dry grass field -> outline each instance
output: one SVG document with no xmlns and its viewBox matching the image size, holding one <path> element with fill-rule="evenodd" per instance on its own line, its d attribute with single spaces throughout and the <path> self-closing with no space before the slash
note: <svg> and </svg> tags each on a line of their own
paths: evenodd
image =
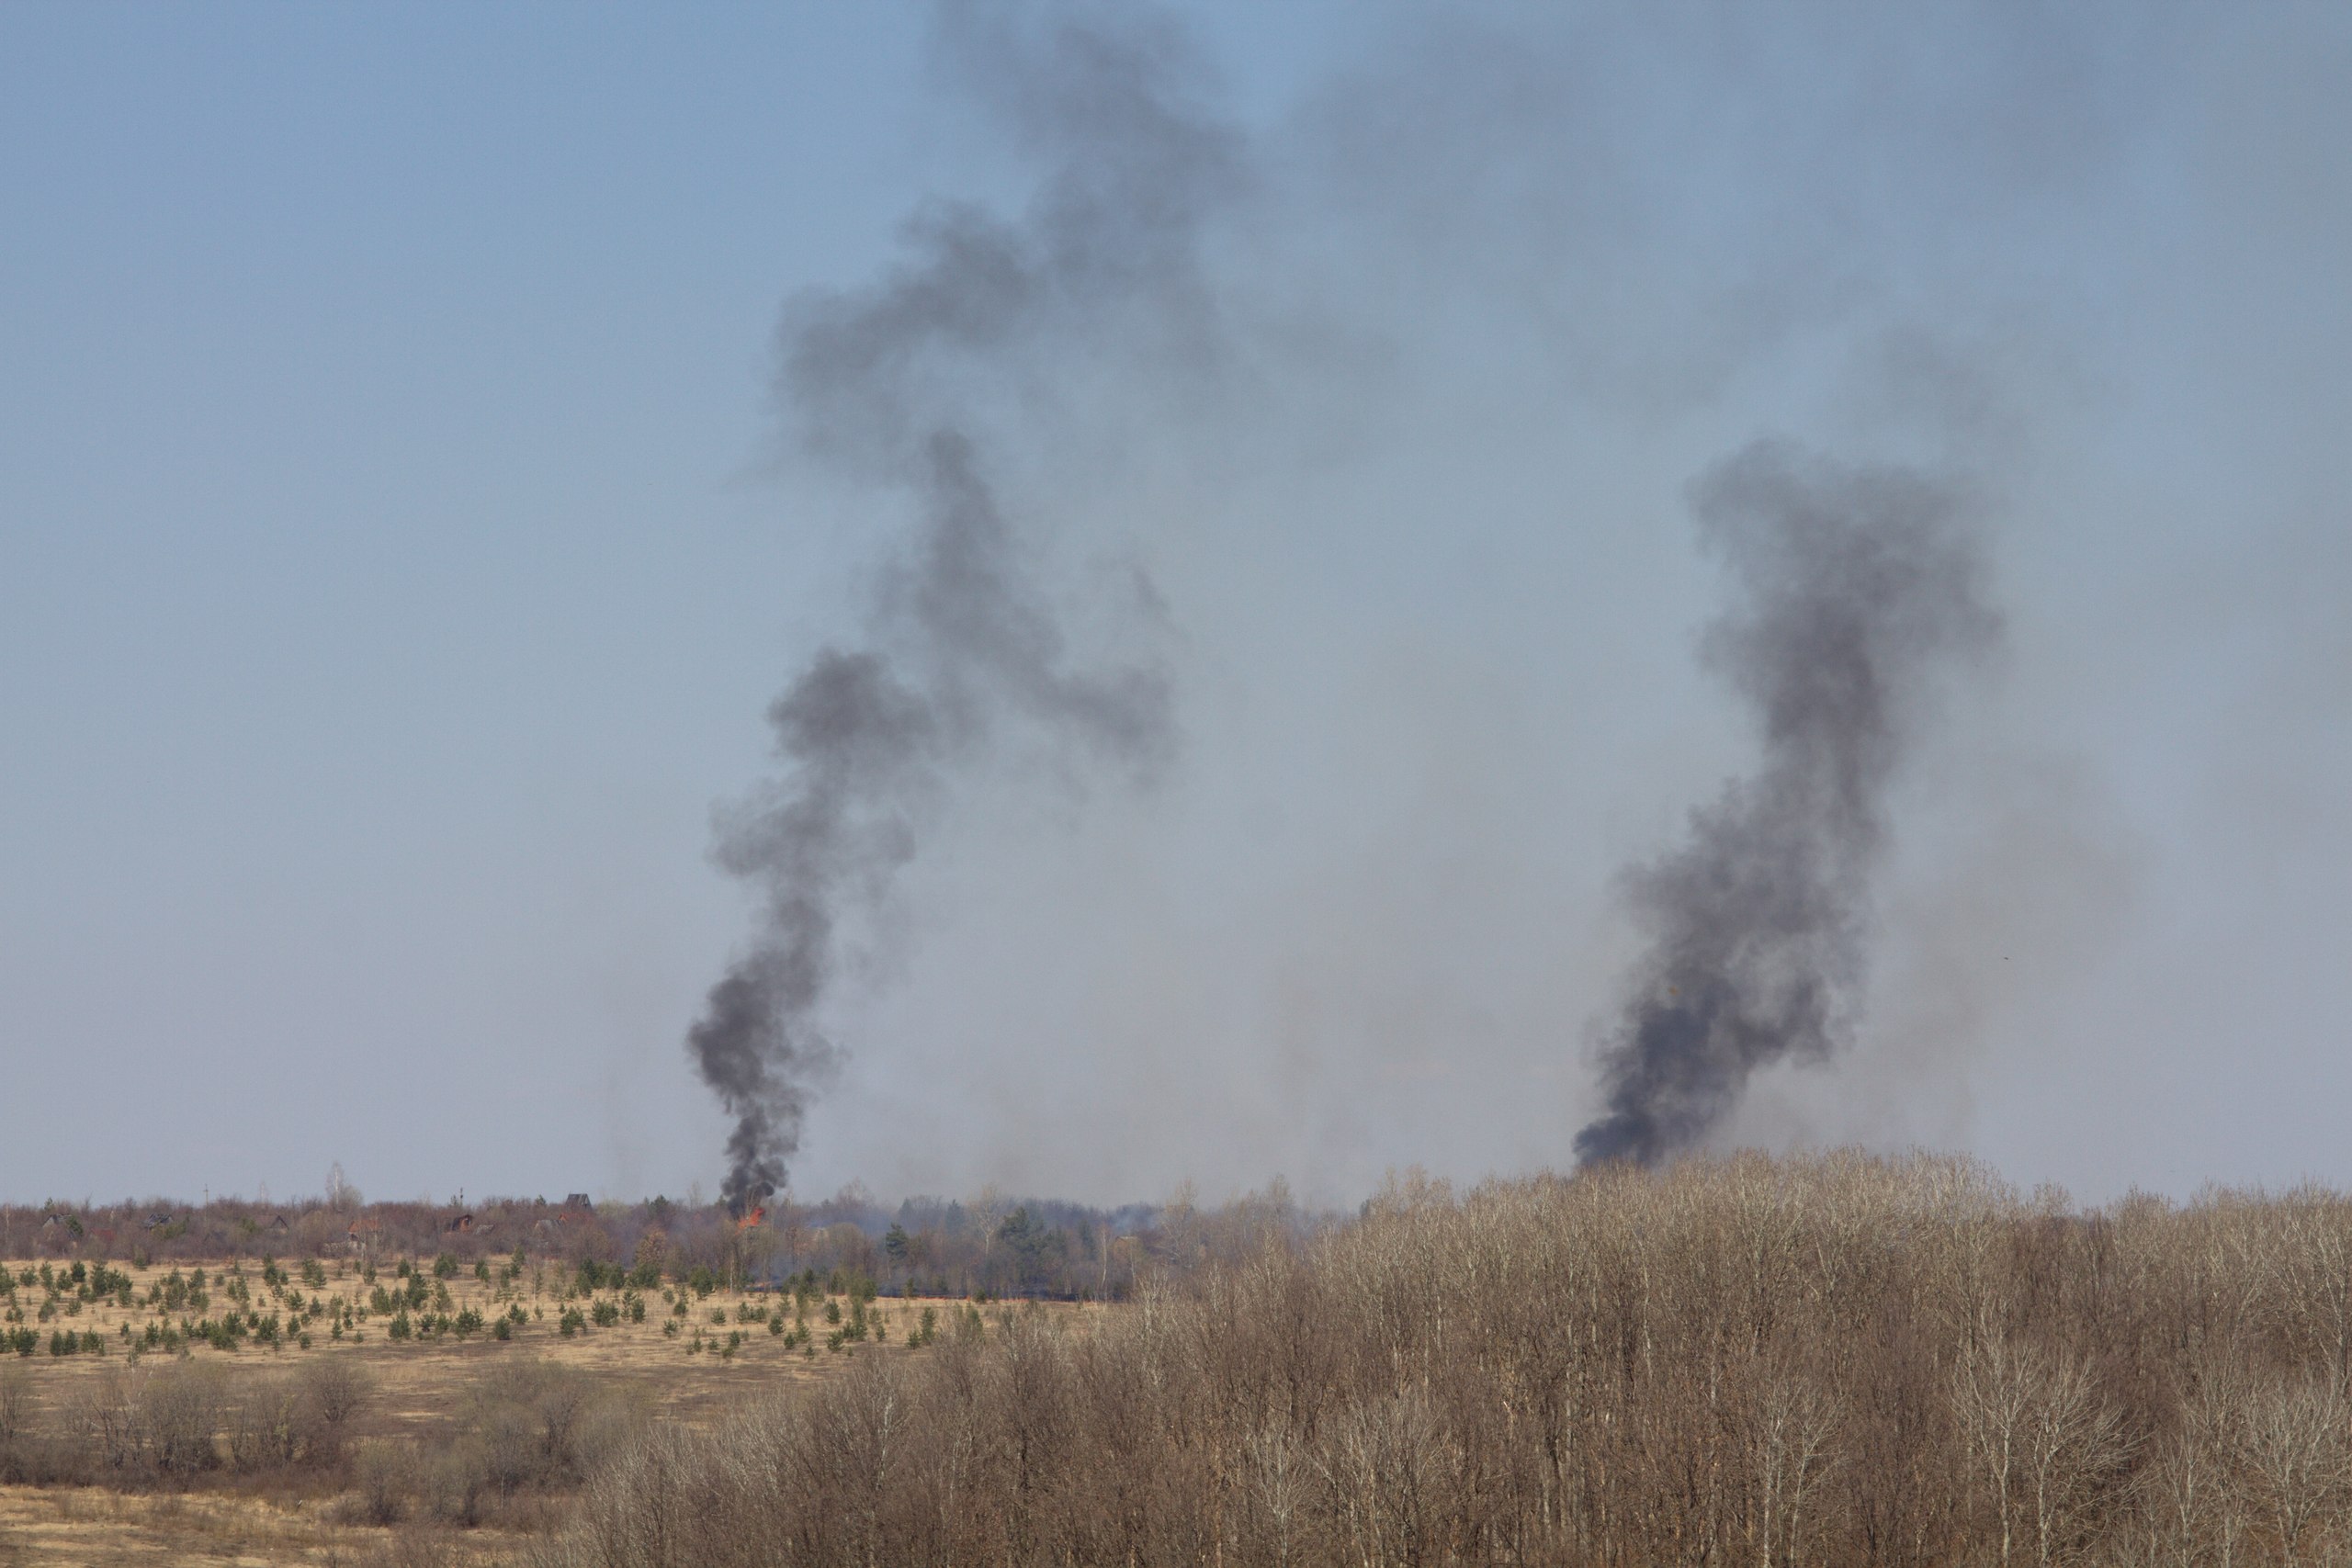
<svg viewBox="0 0 2352 1568">
<path fill-rule="evenodd" d="M 922 1356 L 927 1339 L 974 1309 L 961 1301 L 873 1300 L 820 1291 L 697 1291 L 671 1281 L 642 1288 L 607 1280 L 592 1289 L 556 1264 L 495 1262 L 478 1273 L 423 1259 L 404 1276 L 395 1261 L 264 1265 L 252 1261 L 115 1269 L 74 1281 L 61 1264 L 18 1259 L 6 1265 L 16 1288 L 0 1307 L 0 1375 L 17 1389 L 17 1427 L 58 1437 L 98 1424 L 96 1412 L 165 1368 L 211 1367 L 223 1398 L 313 1366 L 356 1369 L 368 1391 L 342 1438 L 353 1451 L 401 1448 L 426 1461 L 467 1438 L 476 1393 L 505 1370 L 553 1367 L 573 1372 L 615 1425 L 635 1432 L 652 1423 L 704 1427 L 753 1393 L 831 1378 L 860 1358 Z M 188 1562 L 242 1563 L 492 1561 L 560 1519 L 567 1500 L 559 1490 L 510 1499 L 474 1527 L 415 1538 L 423 1521 L 368 1522 L 348 1464 L 318 1473 L 249 1472 L 227 1462 L 156 1483 L 0 1485 L 0 1565 Z M 1083 1330 L 1111 1308 L 1054 1303 L 1023 1307 Z M 223 1455 L 234 1441 L 225 1429 L 213 1436 Z"/>
<path fill-rule="evenodd" d="M 51 1563 L 80 1568 L 118 1568 L 161 1563 L 203 1563 L 248 1565 L 363 1563 L 372 1559 L 397 1561 L 404 1543 L 384 1529 L 332 1522 L 330 1506 L 315 1500 L 275 1499 L 222 1493 L 126 1494 L 97 1487 L 0 1486 L 0 1568 L 25 1568 Z M 474 1543 L 445 1539 L 434 1543 L 442 1562 L 495 1562 L 511 1541 L 487 1540 Z"/>
</svg>

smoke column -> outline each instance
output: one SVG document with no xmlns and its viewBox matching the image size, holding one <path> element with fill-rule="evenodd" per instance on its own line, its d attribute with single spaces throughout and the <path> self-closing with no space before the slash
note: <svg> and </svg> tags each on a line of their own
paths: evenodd
<svg viewBox="0 0 2352 1568">
<path fill-rule="evenodd" d="M 1774 1061 L 1823 1059 L 1849 1036 L 1867 954 L 1869 875 L 1885 841 L 1884 792 L 1941 676 L 1993 644 L 1999 624 L 1984 598 L 1982 562 L 1952 491 L 1907 469 L 1843 467 L 1773 444 L 1757 444 L 1713 468 L 1696 487 L 1695 510 L 1704 542 L 1730 567 L 1736 602 L 1706 635 L 1705 659 L 1755 709 L 1764 745 L 1760 767 L 1693 814 L 1688 843 L 1626 874 L 1626 895 L 1650 944 L 1601 1057 L 1607 1110 L 1575 1138 L 1578 1161 L 1654 1163 L 1700 1140 L 1735 1108 L 1753 1071 Z"/>
<path fill-rule="evenodd" d="M 804 450 L 850 477 L 913 502 L 916 530 L 888 562 L 864 646 L 824 649 L 770 708 L 783 773 L 759 798 L 721 817 L 717 854 L 723 868 L 760 887 L 765 903 L 754 939 L 713 987 L 687 1038 L 691 1058 L 733 1119 L 723 1193 L 739 1213 L 785 1183 L 810 1100 L 837 1055 L 817 1020 L 837 966 L 844 917 L 873 910 L 895 874 L 916 855 L 938 800 L 999 735 L 1015 724 L 1069 777 L 1101 766 L 1131 779 L 1147 778 L 1172 748 L 1169 684 L 1149 659 L 1094 669 L 1075 657 L 991 474 L 991 444 L 1021 440 L 1023 413 L 1052 399 L 1060 373 L 1125 351 L 1172 353 L 1197 366 L 1212 333 L 1196 254 L 1200 224 L 1235 178 L 1236 146 L 1193 106 L 1190 59 L 1174 36 L 1147 21 L 1007 36 L 947 12 L 946 48 L 1006 110 L 1025 148 L 1047 157 L 1052 170 L 1027 215 L 1010 222 L 966 206 L 923 209 L 909 223 L 910 259 L 872 288 L 802 299 L 786 312 L 777 390 Z M 1158 596 L 1139 579 L 1131 618 L 1148 624 Z"/>
</svg>

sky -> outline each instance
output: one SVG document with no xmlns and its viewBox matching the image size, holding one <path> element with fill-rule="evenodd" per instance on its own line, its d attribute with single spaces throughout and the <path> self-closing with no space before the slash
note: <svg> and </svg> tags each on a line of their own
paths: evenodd
<svg viewBox="0 0 2352 1568">
<path fill-rule="evenodd" d="M 1997 651 L 1935 705 L 1892 784 L 1854 1035 L 1829 1061 L 1761 1074 L 1715 1145 L 1958 1149 L 2082 1198 L 2352 1176 L 2352 440 L 2351 19 L 2328 6 L 1184 7 L 175 7 L 27 3 L 0 12 L 0 1200 L 318 1191 L 333 1161 L 370 1196 L 717 1190 L 729 1122 L 684 1052 L 706 992 L 758 931 L 759 888 L 713 862 L 719 822 L 783 775 L 764 712 L 821 650 L 886 637 L 913 522 L 906 487 L 811 437 L 786 362 L 796 331 L 918 270 L 945 215 L 1052 236 L 1057 191 L 1160 209 L 1108 152 L 1122 109 L 1059 92 L 1071 39 L 1105 37 L 1165 67 L 1222 160 L 1175 246 L 1109 274 L 1070 271 L 1012 333 L 917 362 L 904 395 L 969 414 L 1031 585 L 1075 649 L 1147 660 L 1170 694 L 1168 760 L 1138 781 L 1014 727 L 952 760 L 906 863 L 854 901 L 820 1015 L 839 1064 L 815 1090 L 790 1179 L 802 1196 L 1020 1190 L 1109 1202 L 1264 1185 L 1347 1204 L 1408 1167 L 1459 1179 L 1565 1167 L 1601 1099 L 1593 1059 L 1640 950 L 1624 888 L 1758 753 L 1753 719 L 1702 655 L 1726 582 L 1693 521 L 1693 483 L 1755 439 L 1933 473 L 1968 497 L 2002 627 Z"/>
</svg>

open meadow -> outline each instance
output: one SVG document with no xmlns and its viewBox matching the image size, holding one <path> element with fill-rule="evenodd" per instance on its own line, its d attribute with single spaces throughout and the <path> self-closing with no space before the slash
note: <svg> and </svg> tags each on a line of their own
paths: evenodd
<svg viewBox="0 0 2352 1568">
<path fill-rule="evenodd" d="M 110 1564 L 167 1561 L 258 1563 L 495 1560 L 551 1526 L 596 1460 L 654 1427 L 701 1428 L 755 1396 L 827 1381 L 859 1358 L 919 1356 L 944 1332 L 968 1332 L 981 1309 L 963 1301 L 877 1297 L 867 1281 L 800 1279 L 781 1289 L 732 1290 L 707 1275 L 670 1281 L 647 1269 L 449 1258 L 178 1262 L 138 1266 L 48 1258 L 8 1261 L 0 1326 L 0 1563 Z M 1024 1303 L 1019 1310 L 1080 1327 L 1110 1308 Z"/>
</svg>

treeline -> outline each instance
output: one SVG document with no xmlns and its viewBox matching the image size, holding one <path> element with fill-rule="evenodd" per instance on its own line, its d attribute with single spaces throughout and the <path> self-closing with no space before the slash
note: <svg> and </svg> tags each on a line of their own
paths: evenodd
<svg viewBox="0 0 2352 1568">
<path fill-rule="evenodd" d="M 917 1358 L 863 1351 L 846 1377 L 748 1412 L 717 1431 L 658 1430 L 593 1480 L 577 1526 L 544 1554 L 545 1568 L 890 1563 L 1582 1564 L 2322 1563 L 2352 1551 L 2352 1201 L 2316 1188 L 2271 1196 L 2217 1193 L 2184 1206 L 2138 1197 L 2094 1213 L 2018 1194 L 1967 1161 L 1836 1156 L 1496 1182 L 1458 1196 L 1442 1185 L 1396 1185 L 1351 1224 L 1310 1234 L 1262 1224 L 1247 1256 L 1155 1274 L 1132 1307 L 1086 1334 L 1059 1333 L 1037 1311 L 1006 1307 Z"/>
<path fill-rule="evenodd" d="M 0 1258 L 54 1259 L 60 1265 L 193 1263 L 242 1258 L 453 1258 L 464 1266 L 518 1256 L 573 1268 L 595 1263 L 682 1280 L 699 1270 L 736 1286 L 815 1276 L 845 1290 L 851 1280 L 869 1282 L 884 1294 L 1123 1300 L 1145 1270 L 1235 1245 L 1236 1225 L 1308 1224 L 1282 1197 L 1204 1214 L 1185 1204 L 1099 1209 L 1047 1200 L 912 1200 L 887 1209 L 854 1189 L 818 1203 L 775 1200 L 750 1221 L 719 1206 L 656 1199 L 633 1204 L 496 1197 L 473 1205 L 361 1201 L 347 1188 L 334 1196 L 273 1205 L 235 1199 L 187 1207 L 154 1199 L 110 1205 L 0 1206 Z"/>
</svg>

